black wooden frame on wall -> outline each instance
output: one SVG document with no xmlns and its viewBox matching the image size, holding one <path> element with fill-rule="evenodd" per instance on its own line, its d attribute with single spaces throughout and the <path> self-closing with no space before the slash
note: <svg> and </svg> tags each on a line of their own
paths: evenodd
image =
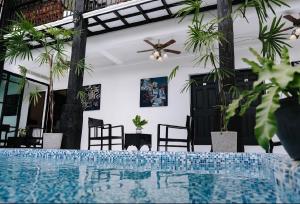
<svg viewBox="0 0 300 204">
<path fill-rule="evenodd" d="M 84 86 L 83 88 L 87 96 L 87 100 L 84 102 L 83 106 L 83 110 L 86 111 L 100 110 L 101 106 L 101 84 L 98 84 L 94 85 Z"/>
</svg>

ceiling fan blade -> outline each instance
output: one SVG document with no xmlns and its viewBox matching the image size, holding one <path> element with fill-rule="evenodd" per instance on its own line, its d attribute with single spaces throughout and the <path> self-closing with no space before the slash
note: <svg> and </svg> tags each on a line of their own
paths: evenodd
<svg viewBox="0 0 300 204">
<path fill-rule="evenodd" d="M 164 49 L 165 52 L 167 52 L 175 54 L 181 54 L 181 52 L 179 51 L 167 49 Z"/>
<path fill-rule="evenodd" d="M 155 47 L 155 44 L 154 44 L 148 40 L 147 39 L 143 40 L 148 44 L 152 46 L 153 47 Z"/>
<path fill-rule="evenodd" d="M 289 28 L 282 29 L 281 32 L 283 32 L 293 29 L 295 27 L 287 27 Z"/>
<path fill-rule="evenodd" d="M 161 45 L 161 49 L 165 48 L 171 45 L 172 43 L 173 45 L 176 41 L 173 39 L 171 40 L 166 43 Z"/>
<path fill-rule="evenodd" d="M 147 50 L 137 51 L 137 53 L 149 52 L 154 51 L 154 49 L 151 49 Z"/>
<path fill-rule="evenodd" d="M 294 25 L 297 21 L 298 20 L 291 15 L 285 15 L 284 18 L 290 21 L 291 21 Z"/>
</svg>

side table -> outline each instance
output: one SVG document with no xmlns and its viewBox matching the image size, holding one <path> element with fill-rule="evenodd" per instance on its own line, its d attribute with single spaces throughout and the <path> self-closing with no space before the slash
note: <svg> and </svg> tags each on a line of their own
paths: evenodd
<svg viewBox="0 0 300 204">
<path fill-rule="evenodd" d="M 143 134 L 133 133 L 131 134 L 125 134 L 125 142 L 124 149 L 126 149 L 126 151 L 129 146 L 136 146 L 139 151 L 143 145 L 147 145 L 149 149 L 149 151 L 151 151 L 152 143 L 152 135 L 150 134 Z"/>
</svg>

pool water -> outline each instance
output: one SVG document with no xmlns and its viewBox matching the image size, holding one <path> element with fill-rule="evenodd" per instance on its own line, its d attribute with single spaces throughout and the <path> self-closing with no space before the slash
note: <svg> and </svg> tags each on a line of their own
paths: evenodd
<svg viewBox="0 0 300 204">
<path fill-rule="evenodd" d="M 276 175 L 275 158 L 280 161 L 281 157 L 272 158 L 268 155 L 232 154 L 197 154 L 175 153 L 147 153 L 107 152 L 59 151 L 25 150 L 21 151 L 0 150 L 0 202 L 23 202 L 30 203 L 34 202 L 43 203 L 55 202 L 72 203 L 76 202 L 87 203 L 197 203 L 253 203 L 300 202 L 300 195 L 295 186 L 290 187 L 281 185 L 282 177 Z"/>
</svg>

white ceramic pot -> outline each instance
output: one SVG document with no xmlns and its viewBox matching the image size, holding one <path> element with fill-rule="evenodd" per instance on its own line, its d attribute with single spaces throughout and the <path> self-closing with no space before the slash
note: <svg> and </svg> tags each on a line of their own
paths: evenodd
<svg viewBox="0 0 300 204">
<path fill-rule="evenodd" d="M 211 132 L 211 135 L 213 152 L 237 152 L 237 132 L 225 131 L 223 132 Z"/>
<path fill-rule="evenodd" d="M 43 136 L 43 149 L 59 149 L 61 148 L 62 138 L 63 137 L 63 133 L 44 133 Z"/>
</svg>

